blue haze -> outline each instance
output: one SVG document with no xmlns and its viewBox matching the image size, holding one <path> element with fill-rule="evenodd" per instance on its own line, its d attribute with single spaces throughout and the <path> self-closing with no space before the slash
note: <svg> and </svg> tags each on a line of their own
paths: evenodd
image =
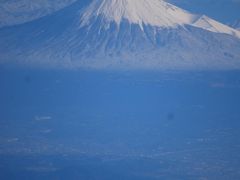
<svg viewBox="0 0 240 180">
<path fill-rule="evenodd" d="M 240 175 L 239 137 L 240 127 L 240 72 L 107 72 L 41 70 L 7 69 L 1 68 L 0 73 L 0 123 L 1 127 L 0 136 L 0 179 L 54 179 L 198 179 L 202 178 L 213 179 L 239 179 Z"/>
</svg>

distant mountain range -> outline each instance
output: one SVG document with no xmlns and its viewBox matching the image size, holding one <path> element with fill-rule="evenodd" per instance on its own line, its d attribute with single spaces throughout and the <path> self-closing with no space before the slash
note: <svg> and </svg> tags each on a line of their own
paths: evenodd
<svg viewBox="0 0 240 180">
<path fill-rule="evenodd" d="M 240 69 L 240 32 L 228 26 L 214 20 L 204 15 L 196 15 L 175 6 L 162 0 L 94 0 L 87 7 L 83 8 L 84 2 L 78 1 L 49 16 L 18 26 L 14 26 L 0 30 L 0 59 L 1 63 L 9 63 L 13 62 L 28 65 L 48 67 L 81 68 L 108 69 L 162 69 Z"/>
</svg>

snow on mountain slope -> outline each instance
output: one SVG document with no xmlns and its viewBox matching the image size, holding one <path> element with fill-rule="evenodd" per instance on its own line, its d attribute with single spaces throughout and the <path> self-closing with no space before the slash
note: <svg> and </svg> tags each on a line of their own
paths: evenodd
<svg viewBox="0 0 240 180">
<path fill-rule="evenodd" d="M 240 38 L 240 33 L 237 31 L 208 17 L 206 16 L 201 16 L 192 14 L 162 0 L 100 0 L 94 0 L 91 4 L 84 12 L 81 21 L 81 27 L 88 24 L 90 20 L 96 17 L 102 16 L 106 22 L 115 22 L 119 25 L 122 20 L 125 19 L 129 21 L 129 23 L 138 24 L 143 30 L 143 24 L 160 27 L 174 27 L 187 25 L 191 25 L 197 27 L 214 32 L 230 34 L 236 36 Z"/>
<path fill-rule="evenodd" d="M 224 33 L 232 35 L 237 37 L 240 38 L 240 33 L 234 29 L 228 26 L 218 22 L 208 17 L 203 15 L 204 16 L 201 16 L 198 20 L 191 24 L 194 26 L 204 29 L 214 32 L 219 33 Z"/>
<path fill-rule="evenodd" d="M 72 3 L 77 0 L 56 0 L 52 1 L 46 0 L 1 0 L 0 3 L 0 27 L 2 27 L 14 25 L 23 23 L 31 21 L 39 18 L 52 13 L 71 4 Z"/>
<path fill-rule="evenodd" d="M 87 7 L 81 10 L 82 2 L 78 1 L 66 8 L 47 17 L 29 23 L 0 30 L 0 63 L 11 63 L 30 64 L 35 66 L 54 67 L 85 68 L 112 68 L 163 69 L 240 69 L 240 45 L 239 32 L 231 28 L 204 16 L 194 15 L 170 4 L 160 0 L 95 0 Z"/>
<path fill-rule="evenodd" d="M 92 17 L 96 17 L 100 15 L 104 17 L 105 20 L 109 22 L 114 21 L 119 25 L 122 19 L 127 19 L 131 23 L 138 24 L 142 27 L 143 24 L 146 24 L 154 26 L 165 27 L 173 27 L 178 25 L 182 25 L 193 21 L 197 18 L 193 15 L 190 15 L 185 11 L 178 8 L 163 1 L 155 0 L 145 1 L 147 0 L 95 0 L 86 10 L 83 14 L 81 21 L 83 26 L 89 23 Z"/>
</svg>

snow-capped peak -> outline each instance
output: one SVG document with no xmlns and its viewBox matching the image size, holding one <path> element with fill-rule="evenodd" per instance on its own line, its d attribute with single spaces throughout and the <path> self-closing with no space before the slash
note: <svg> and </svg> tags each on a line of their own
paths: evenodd
<svg viewBox="0 0 240 180">
<path fill-rule="evenodd" d="M 131 23 L 138 24 L 142 27 L 143 24 L 146 24 L 154 26 L 165 27 L 174 27 L 178 25 L 182 25 L 193 21 L 196 17 L 181 9 L 162 0 L 94 0 L 91 5 L 87 8 L 82 17 L 82 24 L 80 25 L 85 25 L 89 22 L 92 17 L 102 16 L 109 22 L 113 21 L 120 25 L 121 20 L 124 19 L 128 20 Z"/>
<path fill-rule="evenodd" d="M 206 16 L 202 16 L 196 15 L 175 6 L 162 0 L 94 0 L 82 13 L 80 23 L 80 27 L 90 24 L 91 20 L 95 18 L 100 16 L 104 18 L 105 23 L 115 22 L 118 26 L 122 20 L 126 20 L 130 23 L 134 24 L 138 24 L 143 31 L 143 24 L 148 25 L 159 27 L 168 28 L 174 28 L 180 26 L 189 25 L 204 29 L 212 32 L 229 34 L 240 38 L 240 32 L 232 28 L 218 22 Z M 103 24 L 104 26 L 107 24 Z"/>
</svg>

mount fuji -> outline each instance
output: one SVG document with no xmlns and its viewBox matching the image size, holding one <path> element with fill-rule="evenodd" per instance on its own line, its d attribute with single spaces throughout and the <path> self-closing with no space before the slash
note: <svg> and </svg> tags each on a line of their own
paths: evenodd
<svg viewBox="0 0 240 180">
<path fill-rule="evenodd" d="M 196 15 L 175 6 L 162 0 L 94 0 L 86 7 L 82 8 L 82 2 L 78 1 L 67 7 L 53 14 L 31 22 L 15 26 L 0 29 L 0 61 L 2 64 L 7 63 L 18 63 L 26 65 L 49 67 L 80 68 L 89 68 L 100 69 L 110 68 L 117 69 L 121 68 L 140 69 L 240 69 L 240 33 L 239 31 L 212 19 L 204 15 Z"/>
</svg>

